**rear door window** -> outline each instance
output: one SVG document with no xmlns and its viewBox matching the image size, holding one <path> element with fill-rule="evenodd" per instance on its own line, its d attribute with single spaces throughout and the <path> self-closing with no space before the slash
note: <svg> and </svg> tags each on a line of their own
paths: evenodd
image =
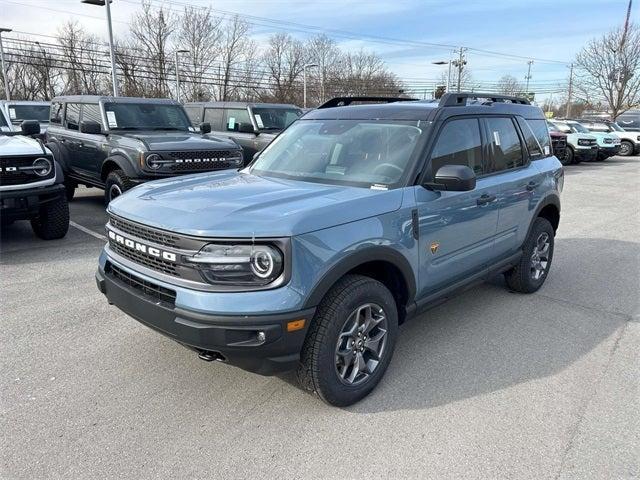
<svg viewBox="0 0 640 480">
<path fill-rule="evenodd" d="M 478 119 L 474 118 L 453 119 L 446 123 L 441 130 L 431 155 L 431 171 L 434 176 L 437 173 L 438 169 L 445 165 L 462 165 L 469 166 L 478 175 L 483 174 L 482 146 L 479 123 Z"/>
<path fill-rule="evenodd" d="M 102 119 L 100 110 L 99 105 L 95 104 L 84 104 L 82 110 L 82 122 L 89 121 L 97 122 L 98 124 L 102 125 Z"/>
<path fill-rule="evenodd" d="M 65 119 L 65 125 L 67 129 L 74 130 L 78 130 L 79 124 L 81 104 L 73 103 L 69 103 L 66 108 Z"/>
<path fill-rule="evenodd" d="M 225 119 L 225 126 L 224 130 L 229 131 L 238 131 L 239 125 L 237 124 L 251 124 L 248 111 L 245 107 L 244 109 L 227 109 Z"/>
<path fill-rule="evenodd" d="M 494 173 L 508 170 L 520 167 L 524 165 L 524 159 L 523 150 L 513 119 L 506 117 L 485 118 L 485 123 L 487 131 L 489 148 L 489 155 L 487 167 L 487 173 Z"/>
</svg>

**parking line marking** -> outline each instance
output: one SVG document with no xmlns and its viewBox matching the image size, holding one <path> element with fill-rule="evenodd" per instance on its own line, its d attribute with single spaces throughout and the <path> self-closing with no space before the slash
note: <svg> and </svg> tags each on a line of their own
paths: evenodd
<svg viewBox="0 0 640 480">
<path fill-rule="evenodd" d="M 102 235 L 91 230 L 83 226 L 76 223 L 77 222 L 70 221 L 69 224 L 85 233 L 86 233 L 98 239 L 103 241 L 107 241 L 107 240 L 106 236 Z"/>
</svg>

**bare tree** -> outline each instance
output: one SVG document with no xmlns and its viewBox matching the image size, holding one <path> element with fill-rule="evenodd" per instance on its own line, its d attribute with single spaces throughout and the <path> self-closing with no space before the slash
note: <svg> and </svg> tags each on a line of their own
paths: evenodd
<svg viewBox="0 0 640 480">
<path fill-rule="evenodd" d="M 248 36 L 250 29 L 249 24 L 236 15 L 230 20 L 225 23 L 223 28 L 220 53 L 219 88 L 218 99 L 224 101 L 230 99 L 234 93 L 236 79 L 234 75 L 234 71 L 247 57 L 249 47 L 252 45 Z"/>
<path fill-rule="evenodd" d="M 627 31 L 624 27 L 620 27 L 597 39 L 591 40 L 576 57 L 576 65 L 579 69 L 576 79 L 576 89 L 591 102 L 598 99 L 604 100 L 613 118 L 640 103 L 640 27 L 636 24 L 630 24 Z"/>
<path fill-rule="evenodd" d="M 95 94 L 102 93 L 105 89 L 105 83 L 109 66 L 106 48 L 102 53 L 98 48 L 99 40 L 97 36 L 86 33 L 82 27 L 75 21 L 68 21 L 59 28 L 57 38 L 61 47 L 62 57 L 61 75 L 62 79 L 62 92 L 69 94 Z"/>
<path fill-rule="evenodd" d="M 277 102 L 298 101 L 301 97 L 298 91 L 301 84 L 301 78 L 304 66 L 306 62 L 306 51 L 303 43 L 287 33 L 279 33 L 269 37 L 268 47 L 263 56 L 263 60 L 268 72 L 267 81 L 272 84 L 271 95 L 273 100 Z"/>
<path fill-rule="evenodd" d="M 508 74 L 503 76 L 498 80 L 497 91 L 501 94 L 515 96 L 522 95 L 525 90 L 525 88 L 523 84 L 517 80 L 514 76 Z"/>
<path fill-rule="evenodd" d="M 181 58 L 186 60 L 180 64 L 180 76 L 183 81 L 181 86 L 185 93 L 184 98 L 188 101 L 196 101 L 207 100 L 212 97 L 213 87 L 203 80 L 207 73 L 211 71 L 216 60 L 222 49 L 221 43 L 223 34 L 221 18 L 214 16 L 210 8 L 205 10 L 194 7 L 185 7 L 177 34 L 177 48 L 188 50 Z"/>
<path fill-rule="evenodd" d="M 168 58 L 171 48 L 169 44 L 177 25 L 177 16 L 171 11 L 163 7 L 153 8 L 149 0 L 143 0 L 142 5 L 142 10 L 134 15 L 130 30 L 132 36 L 136 41 L 138 50 L 143 51 L 148 59 L 148 65 L 153 73 L 147 76 L 149 83 L 149 94 L 154 96 L 163 97 L 169 95 L 168 78 Z"/>
<path fill-rule="evenodd" d="M 43 89 L 42 75 L 38 68 L 38 63 L 33 59 L 38 57 L 38 52 L 34 45 L 30 45 L 26 40 L 17 40 L 21 44 L 14 49 L 9 49 L 5 54 L 5 62 L 7 69 L 7 76 L 11 98 L 18 100 L 34 100 L 46 98 Z"/>
<path fill-rule="evenodd" d="M 342 55 L 334 40 L 323 34 L 311 38 L 307 43 L 307 49 L 309 61 L 318 65 L 317 68 L 307 72 L 309 84 L 309 98 L 311 103 L 322 104 L 326 99 L 326 95 L 327 87 L 331 88 L 331 84 L 340 76 L 340 66 L 342 59 Z"/>
</svg>

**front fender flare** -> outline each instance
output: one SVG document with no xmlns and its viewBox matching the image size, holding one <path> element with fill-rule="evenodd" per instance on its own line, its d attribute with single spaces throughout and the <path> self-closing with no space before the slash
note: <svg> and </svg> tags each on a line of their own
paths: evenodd
<svg viewBox="0 0 640 480">
<path fill-rule="evenodd" d="M 107 163 L 115 163 L 128 177 L 132 177 L 134 178 L 139 176 L 139 174 L 132 165 L 132 162 L 123 156 L 118 154 L 107 157 L 103 162 L 101 168 L 101 176 Z"/>
</svg>

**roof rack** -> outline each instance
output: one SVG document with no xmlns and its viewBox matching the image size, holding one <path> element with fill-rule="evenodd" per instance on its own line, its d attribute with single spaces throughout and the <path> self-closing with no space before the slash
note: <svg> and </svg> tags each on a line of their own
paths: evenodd
<svg viewBox="0 0 640 480">
<path fill-rule="evenodd" d="M 466 100 L 470 98 L 475 99 L 488 99 L 491 103 L 496 103 L 509 101 L 516 104 L 530 105 L 530 101 L 523 97 L 519 97 L 489 93 L 461 92 L 457 93 L 446 93 L 440 98 L 439 107 L 460 106 L 466 106 Z"/>
<path fill-rule="evenodd" d="M 366 96 L 353 96 L 351 97 L 336 97 L 319 106 L 318 109 L 322 109 L 343 106 L 348 106 L 354 102 L 388 103 L 391 103 L 401 101 L 414 101 L 414 98 L 392 97 Z"/>
</svg>

